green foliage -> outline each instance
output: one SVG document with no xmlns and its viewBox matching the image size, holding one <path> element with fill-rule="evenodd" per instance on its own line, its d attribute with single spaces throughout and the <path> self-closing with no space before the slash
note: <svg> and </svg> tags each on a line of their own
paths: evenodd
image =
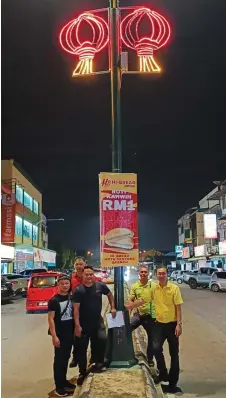
<svg viewBox="0 0 226 398">
<path fill-rule="evenodd" d="M 154 262 L 156 257 L 162 256 L 164 254 L 159 251 L 153 248 L 154 249 L 151 249 L 145 252 L 145 257 L 144 257 L 147 262 L 148 260 Z"/>
<path fill-rule="evenodd" d="M 56 255 L 57 261 L 57 268 L 65 269 L 72 268 L 74 264 L 76 255 L 75 250 L 69 248 L 64 246 L 65 245 L 58 245 L 55 249 L 57 253 L 57 257 Z"/>
</svg>

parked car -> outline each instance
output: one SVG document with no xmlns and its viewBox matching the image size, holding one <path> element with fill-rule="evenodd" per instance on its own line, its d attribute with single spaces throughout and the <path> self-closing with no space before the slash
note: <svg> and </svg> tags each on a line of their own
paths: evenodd
<svg viewBox="0 0 226 398">
<path fill-rule="evenodd" d="M 191 275 L 198 273 L 198 270 L 194 270 L 192 271 L 184 271 L 183 276 L 183 282 L 187 284 L 188 284 L 188 282 L 190 278 Z"/>
<path fill-rule="evenodd" d="M 27 285 L 28 283 L 27 278 L 22 275 L 18 274 L 10 273 L 12 274 L 4 274 L 2 275 L 6 280 L 12 284 L 13 291 L 15 292 L 15 295 L 21 295 L 25 297 L 26 297 L 27 291 Z"/>
<path fill-rule="evenodd" d="M 183 282 L 183 277 L 184 271 L 179 271 L 176 275 L 176 281 L 178 284 L 182 284 Z"/>
<path fill-rule="evenodd" d="M 188 283 L 191 289 L 195 289 L 198 287 L 206 288 L 209 287 L 210 282 L 212 274 L 217 271 L 217 268 L 207 267 L 201 267 L 198 271 L 197 273 L 190 273 L 189 276 Z"/>
<path fill-rule="evenodd" d="M 171 280 L 176 281 L 177 275 L 179 272 L 179 270 L 174 270 L 176 271 L 172 271 L 170 275 L 168 273 L 169 280 Z"/>
<path fill-rule="evenodd" d="M 43 273 L 43 272 L 47 272 L 48 271 L 44 268 L 37 268 L 35 269 L 27 269 L 21 272 L 20 271 L 20 275 L 24 276 L 28 279 L 26 280 L 29 280 L 32 274 Z"/>
<path fill-rule="evenodd" d="M 226 291 L 226 272 L 222 271 L 220 272 L 215 272 L 212 274 L 209 286 L 210 288 L 213 292 Z"/>
<path fill-rule="evenodd" d="M 44 313 L 48 313 L 48 301 L 58 292 L 57 281 L 57 277 L 63 273 L 55 272 L 40 272 L 31 276 L 28 285 L 26 305 L 26 310 L 27 314 Z"/>
<path fill-rule="evenodd" d="M 15 293 L 12 286 L 12 283 L 8 282 L 7 281 L 2 275 L 1 280 L 1 301 L 7 301 L 13 299 L 15 297 Z"/>
<path fill-rule="evenodd" d="M 99 278 L 100 278 L 103 283 L 108 284 L 113 284 L 114 282 L 113 278 L 105 271 L 101 269 L 96 268 L 95 270 L 94 268 L 94 275 Z"/>
</svg>

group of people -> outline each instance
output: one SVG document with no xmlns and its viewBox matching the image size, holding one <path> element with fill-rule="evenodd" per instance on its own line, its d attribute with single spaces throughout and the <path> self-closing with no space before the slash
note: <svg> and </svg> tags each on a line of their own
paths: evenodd
<svg viewBox="0 0 226 398">
<path fill-rule="evenodd" d="M 53 369 L 56 388 L 55 394 L 60 397 L 64 397 L 72 394 L 76 386 L 66 379 L 68 364 L 73 347 L 73 358 L 70 367 L 79 366 L 79 375 L 76 383 L 81 386 L 86 376 L 87 364 L 87 350 L 89 342 L 91 342 L 91 364 L 94 364 L 93 370 L 98 372 L 104 370 L 104 359 L 106 344 L 106 331 L 103 319 L 101 315 L 102 307 L 102 295 L 106 295 L 109 301 L 112 317 L 116 317 L 116 310 L 114 304 L 114 298 L 108 287 L 97 278 L 95 277 L 93 268 L 85 264 L 84 259 L 78 258 L 75 263 L 75 272 L 71 278 L 63 273 L 57 280 L 58 286 L 58 293 L 52 297 L 48 304 L 49 335 L 51 335 L 55 352 Z"/>
<path fill-rule="evenodd" d="M 73 348 L 73 355 L 70 367 L 79 367 L 78 385 L 82 385 L 87 373 L 87 352 L 89 341 L 91 345 L 91 356 L 90 363 L 93 371 L 99 372 L 105 370 L 105 356 L 107 335 L 104 322 L 101 315 L 102 307 L 102 295 L 107 296 L 109 303 L 112 317 L 116 317 L 116 312 L 113 295 L 109 289 L 100 279 L 95 277 L 93 268 L 85 263 L 84 259 L 77 258 L 75 264 L 75 273 L 70 277 L 63 274 L 58 279 L 58 293 L 48 302 L 48 313 L 49 331 L 55 351 L 54 362 L 54 377 L 56 388 L 56 396 L 63 397 L 73 394 L 76 386 L 66 379 L 69 360 Z M 183 302 L 179 287 L 167 280 L 167 269 L 163 267 L 158 269 L 157 274 L 158 283 L 148 280 L 149 273 L 147 267 L 141 267 L 139 271 L 139 280 L 131 286 L 130 301 L 124 306 L 129 310 L 137 309 L 131 318 L 131 331 L 135 330 L 139 326 L 143 326 L 147 334 L 148 340 L 147 357 L 149 366 L 154 366 L 154 357 L 159 371 L 159 382 L 168 382 L 168 385 L 162 385 L 164 391 L 174 393 L 181 391 L 177 385 L 179 377 L 179 337 L 182 333 L 181 306 Z M 163 345 L 166 339 L 168 343 L 171 359 L 171 366 L 168 374 L 163 353 Z"/>
</svg>

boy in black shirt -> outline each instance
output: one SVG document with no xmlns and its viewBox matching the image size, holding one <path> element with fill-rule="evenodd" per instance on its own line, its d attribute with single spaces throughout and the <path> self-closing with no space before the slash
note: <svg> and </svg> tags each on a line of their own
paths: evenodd
<svg viewBox="0 0 226 398">
<path fill-rule="evenodd" d="M 54 366 L 53 364 L 54 372 L 54 377 L 56 388 L 56 396 L 63 397 L 70 395 L 70 390 L 72 394 L 75 387 L 75 385 L 66 380 L 67 369 L 73 343 L 74 335 L 74 327 L 73 312 L 70 294 L 70 287 L 71 289 L 70 279 L 66 274 L 59 277 L 57 282 L 58 286 L 58 294 L 57 294 L 51 298 L 48 304 L 48 313 L 49 331 L 52 337 L 52 342 L 55 349 Z"/>
<path fill-rule="evenodd" d="M 108 287 L 103 283 L 99 282 L 95 282 L 95 278 L 93 268 L 85 265 L 83 275 L 83 283 L 76 288 L 72 296 L 74 312 L 75 330 L 76 346 L 78 358 L 79 370 L 79 377 L 77 381 L 78 386 L 82 384 L 84 380 L 87 366 L 87 350 L 90 339 L 91 341 L 91 346 L 93 354 L 93 359 L 97 369 L 101 369 L 103 367 L 106 344 L 106 332 L 104 322 L 101 316 L 102 304 L 102 295 L 107 295 L 110 304 L 112 316 L 116 317 L 116 310 L 114 304 L 114 299 L 112 294 Z"/>
</svg>

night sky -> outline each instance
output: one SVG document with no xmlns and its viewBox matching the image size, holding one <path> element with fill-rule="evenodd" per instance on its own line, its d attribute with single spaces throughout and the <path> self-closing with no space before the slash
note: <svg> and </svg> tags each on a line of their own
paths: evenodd
<svg viewBox="0 0 226 398">
<path fill-rule="evenodd" d="M 2 85 L 3 99 L 2 122 L 2 158 L 15 158 L 31 176 L 43 193 L 44 212 L 47 217 L 65 217 L 65 223 L 49 224 L 50 243 L 59 240 L 75 248 L 86 248 L 98 252 L 99 239 L 98 204 L 98 172 L 111 170 L 111 138 L 110 81 L 106 74 L 93 79 L 71 80 L 71 72 L 76 60 L 61 51 L 57 38 L 60 27 L 83 10 L 107 6 L 107 1 L 101 0 L 2 0 Z M 173 32 L 172 40 L 169 46 L 157 54 L 157 59 L 161 60 L 165 73 L 158 79 L 128 75 L 123 77 L 122 92 L 123 162 L 123 172 L 138 172 L 139 186 L 139 227 L 141 248 L 172 249 L 177 242 L 177 220 L 187 208 L 193 206 L 214 187 L 211 181 L 226 178 L 225 148 L 226 138 L 224 97 L 226 89 L 226 47 L 225 0 L 158 0 L 144 3 L 159 11 L 171 21 Z M 121 1 L 121 5 L 135 4 L 135 0 Z"/>
</svg>

